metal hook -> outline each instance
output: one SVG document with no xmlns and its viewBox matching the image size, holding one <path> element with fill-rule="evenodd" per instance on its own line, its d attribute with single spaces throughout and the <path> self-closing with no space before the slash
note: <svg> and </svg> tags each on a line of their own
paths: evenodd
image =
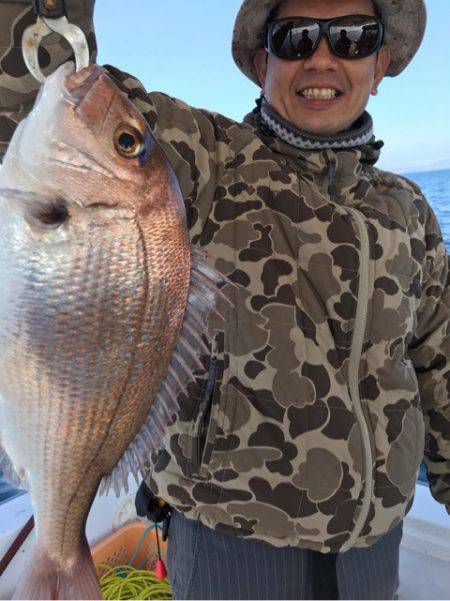
<svg viewBox="0 0 450 601">
<path fill-rule="evenodd" d="M 77 71 L 89 65 L 89 50 L 86 38 L 82 29 L 75 25 L 68 22 L 67 17 L 63 16 L 58 18 L 54 18 L 38 17 L 36 23 L 26 28 L 23 35 L 22 42 L 22 51 L 25 62 L 30 72 L 39 82 L 44 83 L 45 77 L 40 68 L 38 58 L 38 49 L 43 39 L 53 32 L 58 33 L 67 40 L 73 49 L 75 57 Z"/>
</svg>

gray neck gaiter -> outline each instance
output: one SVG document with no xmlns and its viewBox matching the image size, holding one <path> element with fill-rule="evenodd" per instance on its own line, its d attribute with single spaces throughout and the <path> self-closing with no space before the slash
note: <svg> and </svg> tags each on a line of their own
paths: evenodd
<svg viewBox="0 0 450 601">
<path fill-rule="evenodd" d="M 263 96 L 260 107 L 260 117 L 262 122 L 275 134 L 282 140 L 287 143 L 298 148 L 308 150 L 349 148 L 361 146 L 374 140 L 373 127 L 373 122 L 369 113 L 365 111 L 353 125 L 350 129 L 333 135 L 316 135 L 305 132 L 297 128 L 292 124 L 285 120 Z"/>
</svg>

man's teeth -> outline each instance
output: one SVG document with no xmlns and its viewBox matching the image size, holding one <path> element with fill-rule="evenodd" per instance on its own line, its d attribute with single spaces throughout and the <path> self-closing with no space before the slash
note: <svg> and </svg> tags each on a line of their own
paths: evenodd
<svg viewBox="0 0 450 601">
<path fill-rule="evenodd" d="M 329 89 L 309 88 L 311 89 L 306 89 L 301 92 L 303 96 L 309 99 L 324 99 L 328 100 L 332 99 L 336 97 L 338 92 L 334 89 Z"/>
</svg>

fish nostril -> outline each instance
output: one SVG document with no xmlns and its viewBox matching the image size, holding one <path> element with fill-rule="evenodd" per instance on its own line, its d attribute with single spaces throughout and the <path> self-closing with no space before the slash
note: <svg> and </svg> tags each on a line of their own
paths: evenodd
<svg viewBox="0 0 450 601">
<path fill-rule="evenodd" d="M 29 216 L 34 223 L 38 222 L 38 225 L 43 225 L 49 227 L 58 227 L 64 223 L 69 219 L 70 215 L 69 211 L 65 203 L 60 201 L 61 202 L 50 202 L 43 205 L 29 208 Z"/>
</svg>

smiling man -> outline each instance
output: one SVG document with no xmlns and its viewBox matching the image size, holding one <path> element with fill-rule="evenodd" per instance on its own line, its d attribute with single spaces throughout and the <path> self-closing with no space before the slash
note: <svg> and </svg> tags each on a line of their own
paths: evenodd
<svg viewBox="0 0 450 601">
<path fill-rule="evenodd" d="M 196 369 L 196 380 L 177 396 L 181 408 L 166 434 L 162 448 L 149 459 L 150 469 L 138 495 L 146 512 L 148 488 L 173 507 L 168 540 L 168 566 L 175 599 L 391 599 L 396 596 L 403 519 L 411 507 L 420 463 L 424 458 L 432 495 L 450 511 L 450 471 L 449 266 L 441 230 L 432 208 L 416 186 L 404 178 L 375 168 L 383 143 L 375 140 L 372 119 L 365 109 L 370 95 L 376 94 L 384 75 L 396 76 L 409 64 L 421 42 L 426 24 L 424 0 L 245 0 L 237 17 L 233 38 L 233 56 L 241 71 L 262 89 L 255 109 L 240 123 L 157 92 L 148 93 L 137 79 L 108 65 L 104 70 L 143 112 L 175 171 L 185 200 L 191 242 L 206 248 L 213 264 L 236 284 L 223 288 L 235 305 L 218 302 L 225 321 L 209 317 L 208 353 L 201 354 L 203 369 Z M 29 111 L 38 89 L 23 64 L 17 42 L 31 19 L 31 1 L 0 0 L 0 139 L 5 150 L 15 126 Z M 88 35 L 93 60 L 96 53 L 92 23 L 93 1 L 67 0 L 69 19 L 80 25 Z M 70 57 L 67 47 L 50 35 L 40 56 L 48 73 Z"/>
</svg>

